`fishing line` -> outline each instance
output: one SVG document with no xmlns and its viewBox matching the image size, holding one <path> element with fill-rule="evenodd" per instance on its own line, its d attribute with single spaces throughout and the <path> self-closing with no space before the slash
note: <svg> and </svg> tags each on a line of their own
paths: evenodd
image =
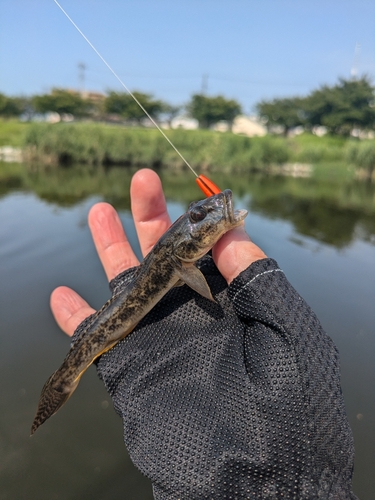
<svg viewBox="0 0 375 500">
<path fill-rule="evenodd" d="M 126 91 L 133 99 L 157 129 L 167 141 L 170 145 L 198 179 L 200 178 L 193 168 L 184 157 L 167 136 L 164 132 L 139 101 L 136 97 L 125 84 L 104 58 L 90 41 L 72 19 L 68 14 L 58 2 L 57 0 L 54 0 L 55 3 L 88 44 L 102 61 L 119 82 Z"/>
</svg>

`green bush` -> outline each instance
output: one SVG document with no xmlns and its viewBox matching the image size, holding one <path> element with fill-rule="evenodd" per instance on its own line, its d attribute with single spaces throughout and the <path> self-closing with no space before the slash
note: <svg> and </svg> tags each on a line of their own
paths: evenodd
<svg viewBox="0 0 375 500">
<path fill-rule="evenodd" d="M 344 149 L 345 141 L 343 138 L 330 136 L 319 137 L 315 135 L 307 133 L 306 133 L 294 138 L 290 143 L 294 151 L 296 161 L 314 164 L 321 162 L 335 162 L 344 160 Z"/>
<path fill-rule="evenodd" d="M 167 166 L 181 169 L 185 163 L 156 129 L 128 128 L 101 124 L 79 123 L 77 124 L 32 124 L 25 135 L 24 146 L 29 158 L 43 162 L 60 164 L 69 163 L 105 164 L 120 164 L 138 166 Z M 193 168 L 226 170 L 231 169 L 263 169 L 272 164 L 280 164 L 289 160 L 289 150 L 285 141 L 276 137 L 251 138 L 202 130 L 190 131 L 172 130 L 167 132 L 171 140 Z"/>
<path fill-rule="evenodd" d="M 288 162 L 299 162 L 312 164 L 319 170 L 328 172 L 331 165 L 343 172 L 347 170 L 346 162 L 371 174 L 375 169 L 375 140 L 357 141 L 329 136 L 322 137 L 306 134 L 292 138 L 277 137 L 270 135 L 252 138 L 207 130 L 167 130 L 166 134 L 192 167 L 199 172 L 207 170 L 219 172 L 246 171 L 270 171 L 272 166 L 284 164 Z M 139 167 L 166 167 L 179 170 L 186 167 L 182 159 L 157 130 L 90 123 L 72 123 L 45 124 L 37 123 L 25 125 L 24 132 L 23 146 L 27 159 L 49 164 L 82 163 L 92 165 L 121 165 Z"/>
<path fill-rule="evenodd" d="M 15 119 L 0 119 L 0 146 L 7 146 L 20 147 L 23 142 L 23 137 L 25 132 L 28 128 L 29 124 L 21 122 Z"/>
<path fill-rule="evenodd" d="M 357 141 L 355 142 L 352 141 L 346 145 L 345 152 L 345 160 L 349 163 L 354 165 L 357 164 L 358 154 L 359 144 Z"/>
<path fill-rule="evenodd" d="M 370 174 L 375 170 L 375 140 L 366 140 L 361 142 L 357 141 L 350 141 L 346 148 L 346 153 L 345 157 L 347 162 L 365 170 Z"/>
<path fill-rule="evenodd" d="M 289 160 L 290 154 L 286 142 L 280 138 L 268 136 L 253 139 L 253 146 L 250 150 L 250 164 L 253 169 L 258 169 L 275 164 L 281 164 L 286 162 Z"/>
</svg>

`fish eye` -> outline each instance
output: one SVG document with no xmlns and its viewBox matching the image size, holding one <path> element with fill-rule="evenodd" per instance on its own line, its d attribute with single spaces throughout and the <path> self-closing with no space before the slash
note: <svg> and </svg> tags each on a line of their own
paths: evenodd
<svg viewBox="0 0 375 500">
<path fill-rule="evenodd" d="M 206 217 L 207 213 L 207 211 L 202 207 L 194 207 L 190 210 L 189 215 L 189 217 L 191 222 L 197 222 L 201 221 Z"/>
</svg>

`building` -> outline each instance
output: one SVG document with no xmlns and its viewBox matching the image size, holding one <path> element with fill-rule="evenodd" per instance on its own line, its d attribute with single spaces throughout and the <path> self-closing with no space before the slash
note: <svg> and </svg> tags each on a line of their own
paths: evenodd
<svg viewBox="0 0 375 500">
<path fill-rule="evenodd" d="M 260 120 L 256 117 L 247 116 L 243 115 L 238 115 L 233 122 L 232 131 L 234 134 L 245 135 L 250 137 L 259 136 L 263 136 L 267 135 L 267 129 L 264 124 L 262 124 Z"/>
</svg>

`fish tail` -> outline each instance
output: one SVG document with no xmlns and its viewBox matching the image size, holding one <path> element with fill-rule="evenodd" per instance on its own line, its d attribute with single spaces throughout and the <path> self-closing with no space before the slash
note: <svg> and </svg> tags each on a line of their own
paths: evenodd
<svg viewBox="0 0 375 500">
<path fill-rule="evenodd" d="M 74 391 L 79 382 L 78 378 L 75 384 L 70 386 L 68 389 L 60 384 L 57 386 L 53 384 L 56 373 L 55 371 L 48 379 L 43 388 L 40 396 L 37 410 L 31 429 L 31 435 L 33 435 L 37 428 L 43 424 L 46 420 L 57 412 L 69 398 Z"/>
</svg>

